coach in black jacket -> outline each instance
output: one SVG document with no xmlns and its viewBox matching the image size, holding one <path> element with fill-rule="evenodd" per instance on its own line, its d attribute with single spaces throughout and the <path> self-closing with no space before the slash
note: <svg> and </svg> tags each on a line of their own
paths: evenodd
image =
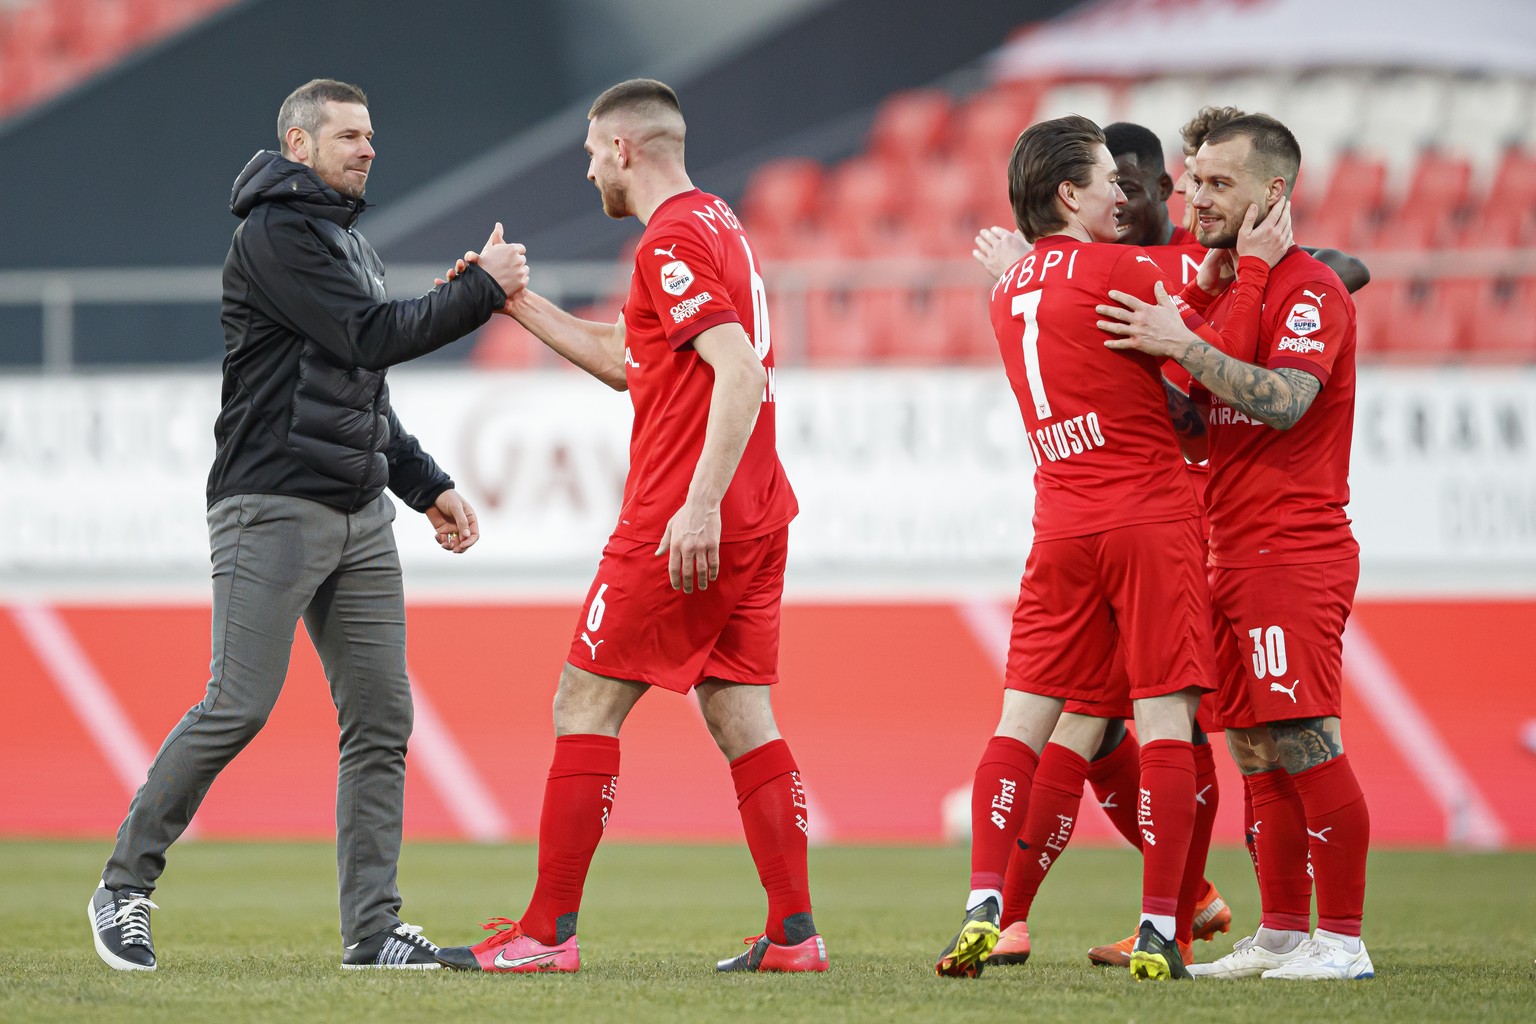
<svg viewBox="0 0 1536 1024">
<path fill-rule="evenodd" d="M 149 925 L 150 899 L 170 846 L 185 829 L 215 777 L 264 725 L 285 679 L 295 623 L 301 616 L 325 667 L 341 727 L 337 804 L 339 881 L 344 967 L 436 967 L 435 946 L 400 920 L 396 868 L 400 848 L 406 748 L 413 717 L 406 668 L 403 589 L 386 486 L 430 520 L 442 548 L 459 554 L 479 537 L 473 511 L 390 408 L 386 368 L 449 344 L 482 324 L 528 281 L 522 247 L 503 242 L 499 224 L 470 272 L 416 300 L 387 302 L 380 259 L 355 228 L 374 154 L 366 97 L 354 86 L 322 78 L 290 94 L 278 116 L 282 153 L 259 152 L 237 177 L 230 208 L 241 220 L 225 263 L 222 314 L 226 343 L 216 453 L 207 488 L 214 585 L 212 675 L 202 698 L 167 736 L 129 810 L 89 908 L 96 950 L 104 961 L 121 970 L 154 970 L 156 962 Z"/>
</svg>

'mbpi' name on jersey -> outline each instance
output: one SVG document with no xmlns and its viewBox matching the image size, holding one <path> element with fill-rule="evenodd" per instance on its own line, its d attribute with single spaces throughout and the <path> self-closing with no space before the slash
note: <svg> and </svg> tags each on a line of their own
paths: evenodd
<svg viewBox="0 0 1536 1024">
<path fill-rule="evenodd" d="M 1103 447 L 1106 443 L 1097 413 L 1090 413 L 1040 427 L 1029 435 L 1030 446 L 1037 466 L 1045 461 L 1056 462 L 1091 449 Z"/>
<path fill-rule="evenodd" d="M 670 309 L 675 323 L 680 323 L 696 314 L 701 307 L 712 299 L 712 294 L 706 291 L 686 299 Z"/>
<path fill-rule="evenodd" d="M 1067 256 L 1059 249 L 1048 249 L 1041 252 L 1032 252 L 1008 269 L 994 287 L 993 294 L 997 293 L 998 289 L 1025 288 L 1036 280 L 1036 274 L 1042 283 L 1048 280 L 1052 270 L 1064 262 L 1066 263 L 1064 274 L 1066 279 L 1071 279 L 1075 268 L 1076 248 Z"/>
<path fill-rule="evenodd" d="M 1304 354 L 1312 352 L 1321 352 L 1325 350 L 1325 343 L 1321 340 L 1308 338 L 1290 337 L 1283 337 L 1276 347 L 1281 351 L 1290 351 L 1300 354 Z"/>
<path fill-rule="evenodd" d="M 691 212 L 700 218 L 713 233 L 720 234 L 715 222 L 721 223 L 730 228 L 740 231 L 742 227 L 736 215 L 723 200 L 717 199 L 700 209 L 695 209 Z"/>
</svg>

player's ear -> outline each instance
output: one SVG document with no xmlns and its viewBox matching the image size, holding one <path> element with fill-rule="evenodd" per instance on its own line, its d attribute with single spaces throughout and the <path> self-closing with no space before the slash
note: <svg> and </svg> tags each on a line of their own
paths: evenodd
<svg viewBox="0 0 1536 1024">
<path fill-rule="evenodd" d="M 1058 186 L 1057 193 L 1058 199 L 1065 205 L 1068 210 L 1075 212 L 1079 210 L 1080 206 L 1075 184 L 1070 180 L 1063 180 Z"/>
<path fill-rule="evenodd" d="M 1161 202 L 1166 202 L 1172 194 L 1173 190 L 1173 181 L 1169 173 L 1163 172 L 1158 179 L 1158 188 L 1159 198 Z"/>
<path fill-rule="evenodd" d="M 1287 184 L 1286 179 L 1279 177 L 1272 179 L 1266 191 L 1266 207 L 1271 207 L 1287 194 Z"/>
</svg>

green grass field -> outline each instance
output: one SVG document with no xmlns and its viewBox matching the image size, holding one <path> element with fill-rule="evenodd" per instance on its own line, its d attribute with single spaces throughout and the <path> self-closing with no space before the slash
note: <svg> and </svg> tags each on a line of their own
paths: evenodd
<svg viewBox="0 0 1536 1024">
<path fill-rule="evenodd" d="M 1366 936 L 1379 974 L 1376 981 L 1325 985 L 1269 982 L 1134 984 L 1126 972 L 1090 967 L 1081 952 L 1127 934 L 1134 923 L 1140 864 L 1129 850 L 1075 849 L 1054 872 L 1031 915 L 1035 954 L 1026 966 L 992 968 L 976 981 L 934 978 L 930 961 L 957 925 L 968 867 L 961 849 L 835 848 L 812 851 L 817 920 L 831 951 L 832 970 L 823 976 L 719 976 L 712 964 L 762 925 L 761 895 L 745 851 L 734 847 L 612 845 L 598 851 L 582 915 L 583 969 L 575 976 L 485 976 L 446 972 L 342 972 L 339 968 L 333 853 L 328 845 L 187 843 L 176 848 L 156 896 L 155 935 L 162 966 L 153 974 L 111 972 L 93 953 L 85 908 L 108 846 L 104 843 L 0 842 L 6 887 L 0 919 L 0 1021 L 33 1024 L 86 1021 L 221 1022 L 463 1021 L 788 1022 L 980 1020 L 1281 1022 L 1530 1021 L 1536 1018 L 1536 854 L 1462 855 L 1433 852 L 1386 852 L 1372 857 Z M 532 848 L 410 844 L 403 863 L 404 916 L 441 944 L 478 942 L 480 920 L 495 914 L 517 915 L 524 905 L 535 861 Z M 1218 850 L 1209 871 L 1235 908 L 1234 933 L 1196 947 L 1201 960 L 1219 955 L 1256 922 L 1258 900 L 1244 852 Z"/>
</svg>

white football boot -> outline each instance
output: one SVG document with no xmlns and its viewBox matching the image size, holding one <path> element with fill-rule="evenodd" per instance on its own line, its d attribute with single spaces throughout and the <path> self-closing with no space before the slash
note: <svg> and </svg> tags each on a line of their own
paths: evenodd
<svg viewBox="0 0 1536 1024">
<path fill-rule="evenodd" d="M 1301 944 L 1289 960 L 1282 965 L 1263 972 L 1262 977 L 1267 980 L 1362 980 L 1374 978 L 1374 966 L 1362 941 L 1357 952 L 1350 952 L 1341 938 L 1319 930 L 1313 938 Z"/>
<path fill-rule="evenodd" d="M 1285 965 L 1300 954 L 1310 941 L 1304 941 L 1288 952 L 1280 953 L 1274 952 L 1258 944 L 1252 935 L 1238 940 L 1232 952 L 1211 962 L 1188 964 L 1189 973 L 1194 977 L 1233 980 L 1260 976 Z"/>
</svg>

